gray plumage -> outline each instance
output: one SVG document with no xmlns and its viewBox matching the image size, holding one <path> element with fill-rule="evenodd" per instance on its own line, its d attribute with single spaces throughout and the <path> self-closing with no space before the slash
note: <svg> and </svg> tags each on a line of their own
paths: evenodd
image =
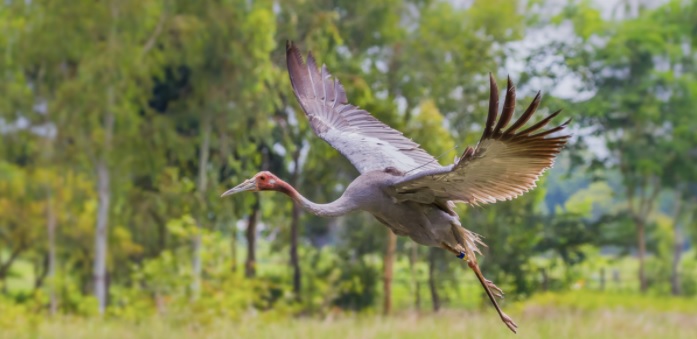
<svg viewBox="0 0 697 339">
<path fill-rule="evenodd" d="M 554 113 L 528 128 L 519 131 L 533 115 L 540 103 L 539 93 L 524 113 L 510 126 L 515 106 L 515 88 L 509 79 L 502 113 L 498 115 L 499 97 L 495 79 L 490 76 L 491 90 L 488 117 L 482 137 L 476 147 L 468 147 L 452 165 L 441 166 L 437 160 L 399 132 L 378 121 L 366 111 L 349 104 L 342 85 L 330 75 L 325 66 L 319 70 L 313 57 L 309 53 L 306 64 L 295 46 L 291 42 L 287 46 L 288 70 L 293 90 L 315 133 L 346 157 L 362 173 L 347 188 L 338 200 L 325 204 L 316 204 L 305 198 L 292 187 L 269 172 L 260 172 L 253 178 L 224 193 L 223 196 L 247 190 L 257 191 L 274 190 L 287 194 L 309 212 L 321 216 L 334 217 L 358 210 L 367 211 L 398 235 L 407 236 L 422 245 L 443 248 L 464 259 L 475 273 L 504 323 L 515 333 L 517 326 L 514 321 L 502 312 L 494 297 L 502 297 L 502 291 L 483 276 L 477 263 L 478 245 L 483 245 L 478 235 L 463 228 L 453 207 L 456 201 L 475 205 L 512 199 L 532 189 L 541 174 L 552 165 L 556 156 L 567 142 L 569 135 L 553 136 L 567 126 L 568 121 L 556 127 L 543 130 L 560 111 Z"/>
<path fill-rule="evenodd" d="M 305 65 L 298 49 L 289 44 L 287 51 L 287 64 L 290 78 L 296 97 L 306 114 L 315 133 L 346 157 L 361 173 L 392 167 L 404 171 L 418 168 L 416 171 L 440 167 L 437 160 L 400 132 L 382 123 L 366 111 L 348 103 L 344 89 L 340 82 L 332 77 L 323 64 L 321 70 L 317 68 L 315 60 L 310 52 Z"/>
</svg>

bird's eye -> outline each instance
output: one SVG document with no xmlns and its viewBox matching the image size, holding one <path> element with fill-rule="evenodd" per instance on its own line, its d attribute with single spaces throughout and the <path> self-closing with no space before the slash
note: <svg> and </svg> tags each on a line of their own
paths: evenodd
<svg viewBox="0 0 697 339">
<path fill-rule="evenodd" d="M 260 178 L 259 176 L 260 180 L 264 181 L 265 179 L 266 181 L 266 177 L 264 176 L 260 176 Z"/>
</svg>

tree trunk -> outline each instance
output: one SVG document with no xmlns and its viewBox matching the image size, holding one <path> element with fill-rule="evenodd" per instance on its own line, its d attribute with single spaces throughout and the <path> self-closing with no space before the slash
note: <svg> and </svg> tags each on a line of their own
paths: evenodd
<svg viewBox="0 0 697 339">
<path fill-rule="evenodd" d="M 35 277 L 34 286 L 34 293 L 42 287 L 45 280 L 48 275 L 49 265 L 49 254 L 45 253 L 43 257 L 34 267 L 34 273 Z"/>
<path fill-rule="evenodd" d="M 191 286 L 192 296 L 191 294 L 192 299 L 196 299 L 200 291 L 200 284 L 202 268 L 201 259 L 201 235 L 202 227 L 199 221 L 196 225 L 197 230 L 192 239 L 192 278 Z"/>
<path fill-rule="evenodd" d="M 256 272 L 255 267 L 255 253 L 256 231 L 257 217 L 260 206 L 259 198 L 255 196 L 255 201 L 252 207 L 252 211 L 248 217 L 248 222 L 246 231 L 247 247 L 247 257 L 245 263 L 245 276 L 249 278 L 254 277 Z"/>
<path fill-rule="evenodd" d="M 0 291 L 4 294 L 7 294 L 7 286 L 5 276 L 2 274 L 0 274 L 0 287 L 2 290 Z M 2 251 L 0 251 L 0 252 L 0 263 L 4 262 L 3 261 L 2 256 L 3 258 Z"/>
<path fill-rule="evenodd" d="M 236 224 L 232 224 L 231 229 L 230 247 L 231 253 L 231 265 L 230 267 L 232 273 L 237 272 L 237 229 Z"/>
<path fill-rule="evenodd" d="M 49 309 L 51 315 L 55 315 L 57 308 L 57 304 L 55 287 L 56 281 L 55 273 L 56 267 L 55 231 L 57 222 L 51 193 L 49 189 L 47 203 L 47 220 L 48 242 L 48 268 L 49 290 L 49 300 L 50 304 Z"/>
<path fill-rule="evenodd" d="M 414 296 L 414 306 L 416 310 L 419 310 L 421 306 L 420 289 L 420 283 L 416 275 L 416 271 L 415 266 L 417 262 L 418 248 L 419 245 L 414 242 L 411 242 L 409 260 L 410 273 L 412 281 Z"/>
<path fill-rule="evenodd" d="M 1 286 L 3 294 L 8 294 L 7 283 L 7 277 L 9 270 L 12 265 L 14 261 L 21 251 L 13 251 L 10 255 L 9 259 L 3 262 L 1 259 L 2 251 L 0 251 L 0 282 L 2 282 Z"/>
<path fill-rule="evenodd" d="M 12 265 L 19 255 L 22 252 L 28 247 L 23 244 L 19 244 L 19 246 L 13 250 L 10 254 L 10 256 L 7 261 L 3 262 L 0 266 L 0 279 L 5 282 L 10 269 Z M 7 283 L 3 283 L 3 288 L 6 288 Z"/>
<path fill-rule="evenodd" d="M 290 255 L 290 259 L 291 265 L 293 269 L 293 291 L 297 300 L 301 300 L 301 270 L 299 262 L 298 251 L 298 233 L 300 213 L 300 209 L 295 202 L 292 206 L 291 233 Z"/>
<path fill-rule="evenodd" d="M 640 292 L 644 293 L 648 290 L 648 285 L 645 274 L 645 257 L 646 253 L 645 236 L 645 227 L 644 220 L 638 219 L 636 221 L 637 234 L 638 250 L 638 255 L 639 267 L 638 276 L 640 284 Z"/>
<path fill-rule="evenodd" d="M 540 273 L 541 271 L 542 281 L 542 287 L 543 291 L 548 291 L 549 287 L 549 279 L 548 274 L 546 268 L 541 268 Z"/>
<path fill-rule="evenodd" d="M 156 218 L 156 219 L 158 234 L 157 245 L 158 243 L 157 254 L 163 253 L 162 252 L 166 249 L 167 245 L 166 239 L 167 237 L 167 223 L 159 217 Z M 157 214 L 157 212 L 153 212 L 153 216 Z"/>
<path fill-rule="evenodd" d="M 638 275 L 641 293 L 645 293 L 648 288 L 648 282 L 645 273 L 646 242 L 645 235 L 645 225 L 650 213 L 653 209 L 654 204 L 661 190 L 658 179 L 656 178 L 645 178 L 639 186 L 638 189 L 631 185 L 627 188 L 627 200 L 629 207 L 629 211 L 635 223 L 637 235 L 637 243 L 639 266 Z M 637 191 L 642 193 L 636 196 Z M 651 188 L 653 188 L 652 192 L 648 194 Z"/>
<path fill-rule="evenodd" d="M 296 299 L 301 300 L 301 271 L 298 254 L 298 232 L 301 209 L 296 203 L 292 203 L 292 214 L 290 229 L 290 261 L 293 271 L 293 291 Z M 300 166 L 299 161 L 300 151 L 299 147 L 293 154 L 294 166 L 290 184 L 297 188 L 298 184 Z"/>
<path fill-rule="evenodd" d="M 100 314 L 104 314 L 107 303 L 108 288 L 106 279 L 107 267 L 108 226 L 110 206 L 110 171 L 108 163 L 108 155 L 111 150 L 115 117 L 112 111 L 115 104 L 115 95 L 113 87 L 107 89 L 107 111 L 104 120 L 104 136 L 101 153 L 96 161 L 98 199 L 97 216 L 95 236 L 95 252 L 93 272 L 94 288 L 94 292 L 98 302 L 98 310 Z"/>
<path fill-rule="evenodd" d="M 0 286 L 2 293 L 3 294 L 7 294 L 7 283 L 5 280 L 5 276 L 1 274 L 0 275 Z M 0 251 L 0 263 L 2 263 L 2 251 Z"/>
<path fill-rule="evenodd" d="M 386 315 L 390 315 L 392 308 L 392 290 L 393 270 L 393 266 L 395 253 L 396 243 L 397 239 L 395 234 L 387 227 L 388 238 L 385 255 L 384 256 L 384 286 L 383 290 L 384 294 L 383 313 Z"/>
<path fill-rule="evenodd" d="M 237 236 L 238 232 L 237 227 L 237 221 L 234 215 L 231 211 L 233 210 L 232 206 L 227 206 L 231 203 L 227 203 L 224 207 L 225 211 L 224 220 L 235 220 L 235 222 L 230 222 L 230 252 L 231 256 L 230 269 L 233 273 L 237 272 Z M 227 115 L 222 115 L 223 121 L 219 123 L 216 123 L 219 129 L 220 160 L 220 164 L 219 173 L 225 173 L 227 168 L 228 163 L 227 156 L 231 153 L 228 135 L 226 130 L 228 122 L 227 119 Z"/>
<path fill-rule="evenodd" d="M 115 118 L 115 114 L 113 110 L 115 106 L 116 96 L 115 90 L 113 86 L 108 86 L 106 96 L 106 106 L 103 124 L 103 138 L 101 146 L 95 158 L 94 163 L 96 169 L 97 179 L 98 203 L 95 236 L 95 250 L 93 272 L 94 293 L 98 301 L 98 310 L 100 315 L 104 314 L 106 307 L 108 294 L 107 271 L 108 237 L 108 226 L 110 210 L 110 198 L 111 194 L 110 183 L 110 176 L 109 157 L 112 147 L 112 141 L 114 132 Z M 115 24 L 112 24 L 108 39 L 109 49 L 113 49 L 116 39 L 117 30 Z M 112 23 L 117 22 L 118 12 L 112 5 L 111 12 Z"/>
<path fill-rule="evenodd" d="M 439 297 L 435 281 L 435 268 L 436 262 L 435 257 L 437 248 L 429 248 L 428 276 L 429 284 L 429 288 L 431 293 L 432 305 L 434 312 L 438 312 L 441 306 Z"/>
<path fill-rule="evenodd" d="M 98 194 L 98 199 L 97 222 L 95 236 L 94 282 L 94 292 L 98 301 L 99 313 L 103 314 L 105 310 L 107 301 L 106 269 L 108 238 L 108 223 L 110 204 L 110 173 L 106 163 L 105 155 L 103 155 L 97 163 L 97 172 L 98 180 L 97 184 Z"/>
<path fill-rule="evenodd" d="M 30 246 L 22 240 L 10 253 L 10 257 L 4 262 L 0 261 L 2 263 L 0 266 L 0 281 L 2 281 L 2 293 L 7 295 L 7 277 L 10 272 L 12 265 L 19 256 L 19 254 L 23 252 Z M 3 253 L 0 251 L 0 255 Z"/>
<path fill-rule="evenodd" d="M 679 265 L 682 253 L 682 236 L 680 226 L 680 219 L 682 212 L 682 207 L 683 203 L 680 192 L 676 190 L 675 203 L 675 209 L 673 219 L 673 230 L 674 234 L 673 245 L 673 256 L 671 266 L 671 275 L 670 279 L 671 285 L 671 293 L 674 295 L 679 295 L 682 293 L 680 284 L 679 271 Z"/>
<path fill-rule="evenodd" d="M 211 120 L 205 115 L 202 120 L 202 129 L 201 131 L 202 139 L 199 151 L 198 178 L 197 192 L 199 204 L 199 216 L 196 223 L 197 229 L 192 241 L 193 249 L 192 267 L 193 275 L 193 279 L 191 288 L 193 297 L 196 298 L 200 291 L 200 284 L 202 268 L 201 257 L 201 232 L 206 221 L 207 211 L 206 195 L 207 187 L 207 169 L 209 154 L 209 149 L 211 129 Z"/>
</svg>

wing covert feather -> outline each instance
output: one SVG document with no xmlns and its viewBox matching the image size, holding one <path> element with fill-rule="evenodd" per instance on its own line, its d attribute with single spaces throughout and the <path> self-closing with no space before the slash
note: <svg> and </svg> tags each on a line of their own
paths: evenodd
<svg viewBox="0 0 697 339">
<path fill-rule="evenodd" d="M 287 45 L 287 62 L 290 79 L 295 95 L 306 115 L 315 134 L 327 142 L 347 158 L 361 173 L 393 167 L 403 172 L 414 170 L 413 173 L 425 170 L 441 167 L 435 158 L 422 149 L 419 145 L 396 130 L 382 123 L 366 111 L 348 103 L 345 91 L 340 82 L 332 76 L 324 65 L 319 69 L 313 56 L 309 52 L 306 64 L 298 50 L 290 41 Z"/>
<path fill-rule="evenodd" d="M 544 171 L 552 166 L 555 159 L 571 135 L 549 136 L 564 129 L 568 124 L 568 120 L 559 126 L 540 132 L 560 111 L 555 112 L 523 131 L 516 133 L 531 117 L 540 104 L 540 93 L 537 94 L 528 108 L 517 121 L 504 131 L 511 119 L 514 110 L 515 88 L 511 83 L 509 78 L 506 97 L 501 116 L 497 118 L 498 92 L 495 80 L 490 75 L 490 84 L 491 90 L 489 112 L 486 125 L 481 139 L 475 148 L 468 147 L 462 155 L 452 165 L 428 170 L 406 177 L 391 187 L 393 195 L 400 200 L 429 201 L 433 202 L 447 200 L 463 202 L 475 205 L 513 199 L 534 188 L 539 177 Z"/>
</svg>

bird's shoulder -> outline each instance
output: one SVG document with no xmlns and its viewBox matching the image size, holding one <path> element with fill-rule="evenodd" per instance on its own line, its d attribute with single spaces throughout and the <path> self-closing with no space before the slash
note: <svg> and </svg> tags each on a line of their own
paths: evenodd
<svg viewBox="0 0 697 339">
<path fill-rule="evenodd" d="M 384 169 L 366 172 L 357 177 L 349 186 L 346 190 L 359 191 L 372 191 L 379 190 L 383 191 L 404 178 L 404 173 L 393 167 L 388 167 Z"/>
<path fill-rule="evenodd" d="M 363 174 L 359 177 L 363 177 L 363 180 L 374 184 L 378 184 L 391 185 L 405 177 L 405 173 L 394 167 L 386 167 L 386 168 L 379 170 L 370 171 Z"/>
</svg>

